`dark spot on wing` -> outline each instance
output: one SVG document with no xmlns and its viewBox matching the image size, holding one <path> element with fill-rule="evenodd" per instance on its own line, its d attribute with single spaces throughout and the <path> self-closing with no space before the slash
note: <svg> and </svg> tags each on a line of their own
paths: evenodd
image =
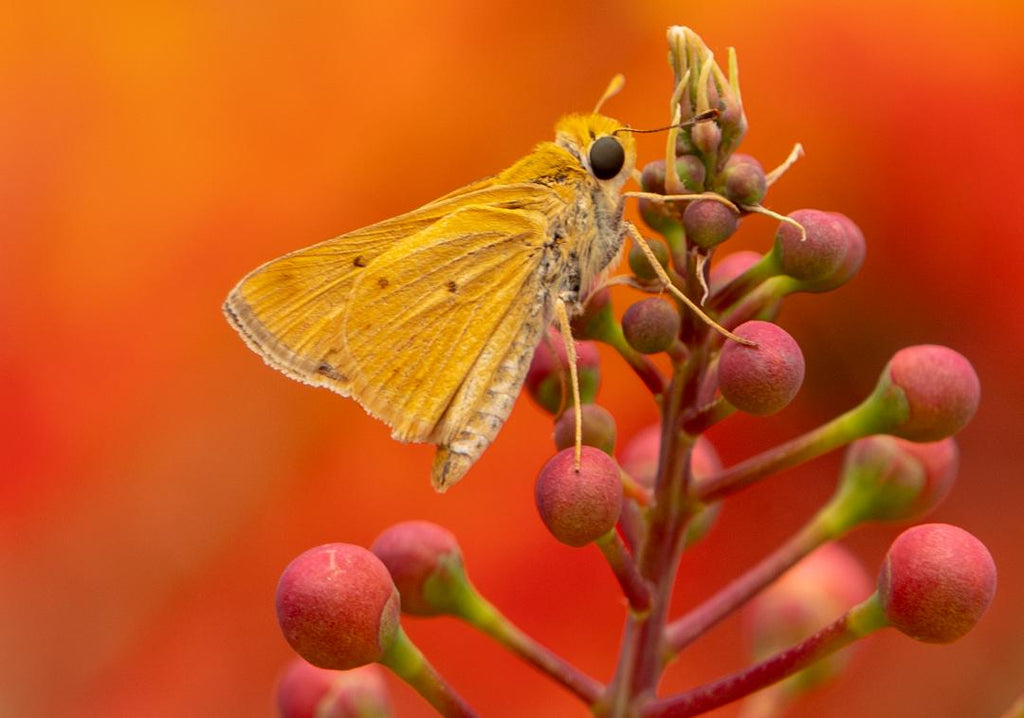
<svg viewBox="0 0 1024 718">
<path fill-rule="evenodd" d="M 317 373 L 321 374 L 335 381 L 342 382 L 346 381 L 346 378 L 336 370 L 333 366 L 326 362 L 322 362 L 316 369 Z"/>
<path fill-rule="evenodd" d="M 457 291 L 457 285 L 455 281 L 449 280 L 446 285 L 449 292 L 454 293 Z"/>
<path fill-rule="evenodd" d="M 366 261 L 361 255 L 354 258 L 353 263 L 354 267 L 364 267 L 368 265 Z"/>
<path fill-rule="evenodd" d="M 389 283 L 388 279 L 383 277 L 381 277 L 378 281 L 378 286 L 382 289 L 388 287 Z"/>
</svg>

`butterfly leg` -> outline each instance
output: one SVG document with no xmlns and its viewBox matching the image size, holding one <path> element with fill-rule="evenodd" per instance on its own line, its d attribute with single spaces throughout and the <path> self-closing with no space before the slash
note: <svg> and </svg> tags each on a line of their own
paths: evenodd
<svg viewBox="0 0 1024 718">
<path fill-rule="evenodd" d="M 692 300 L 672 284 L 671 280 L 653 253 L 646 241 L 635 227 L 630 222 L 624 222 L 625 228 L 634 242 L 646 256 L 651 266 L 667 290 L 675 297 L 685 304 L 703 321 L 721 334 L 729 339 L 748 346 L 757 346 L 752 342 L 736 335 L 720 325 L 710 317 Z"/>
<path fill-rule="evenodd" d="M 579 471 L 582 449 L 582 412 L 576 352 L 566 304 L 560 297 L 555 300 L 555 311 L 560 331 L 565 343 L 572 387 L 573 399 L 573 408 L 575 421 L 574 468 Z"/>
</svg>

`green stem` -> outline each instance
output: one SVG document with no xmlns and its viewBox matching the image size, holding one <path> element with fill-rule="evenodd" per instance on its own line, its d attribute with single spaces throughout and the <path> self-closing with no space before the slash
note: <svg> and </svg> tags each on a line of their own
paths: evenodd
<svg viewBox="0 0 1024 718">
<path fill-rule="evenodd" d="M 453 613 L 571 691 L 589 705 L 594 704 L 604 691 L 604 686 L 546 648 L 538 643 L 514 625 L 466 582 L 456 602 Z"/>
<path fill-rule="evenodd" d="M 704 502 L 716 501 L 740 490 L 768 475 L 809 460 L 859 438 L 884 431 L 892 426 L 885 413 L 880 410 L 874 394 L 861 404 L 821 426 L 801 436 L 745 460 L 702 482 L 696 491 L 697 497 Z"/>
<path fill-rule="evenodd" d="M 381 659 L 381 663 L 386 666 L 413 688 L 443 716 L 447 718 L 473 718 L 477 715 L 447 683 L 412 642 L 399 626 L 398 634 Z"/>
</svg>

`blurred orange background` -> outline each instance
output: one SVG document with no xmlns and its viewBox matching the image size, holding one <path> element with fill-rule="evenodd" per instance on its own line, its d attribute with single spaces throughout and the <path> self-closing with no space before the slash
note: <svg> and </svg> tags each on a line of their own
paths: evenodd
<svg viewBox="0 0 1024 718">
<path fill-rule="evenodd" d="M 913 343 L 946 343 L 970 357 L 982 378 L 983 406 L 959 439 L 963 460 L 955 493 L 930 519 L 963 525 L 989 545 L 1001 572 L 997 598 L 978 629 L 954 646 L 927 646 L 887 631 L 867 641 L 846 676 L 797 707 L 794 716 L 995 716 L 1024 688 L 1021 444 L 1024 334 L 1019 287 L 1024 261 L 1024 145 L 1019 128 L 1024 109 L 1024 6 L 1015 0 L 675 3 L 485 2 L 481 3 L 21 3 L 0 26 L 0 316 L 6 337 L 0 346 L 2 477 L 0 496 L 0 716 L 271 716 L 275 675 L 291 655 L 276 626 L 272 599 L 279 571 L 300 551 L 327 540 L 367 544 L 390 523 L 411 517 L 437 520 L 459 535 L 471 575 L 482 591 L 523 628 L 601 680 L 613 670 L 623 615 L 618 589 L 597 551 L 568 549 L 547 536 L 532 504 L 532 479 L 552 451 L 549 419 L 524 398 L 495 444 L 460 486 L 442 497 L 429 488 L 430 448 L 397 444 L 354 403 L 291 381 L 266 368 L 226 325 L 218 307 L 240 276 L 273 256 L 410 209 L 508 164 L 545 138 L 561 113 L 590 109 L 614 72 L 625 72 L 628 87 L 605 111 L 640 128 L 665 123 L 670 86 L 663 33 L 669 24 L 691 25 L 722 58 L 728 45 L 737 46 L 750 131 L 742 149 L 774 167 L 801 140 L 808 154 L 769 194 L 765 204 L 785 213 L 804 206 L 843 211 L 859 222 L 869 240 L 866 266 L 854 281 L 834 294 L 794 297 L 779 318 L 805 349 L 808 380 L 793 406 L 771 420 L 734 417 L 710 434 L 727 464 L 803 431 L 860 401 L 893 351 Z M 685 558 L 676 598 L 680 610 L 706 596 L 787 536 L 833 491 L 838 453 L 773 478 L 731 500 L 709 538 Z M 462 625 L 438 619 L 406 621 L 408 633 L 484 716 L 585 716 L 573 698 Z M 678 691 L 744 665 L 739 623 L 731 620 L 700 641 L 669 672 L 662 689 Z M 655 420 L 655 408 L 637 379 L 607 354 L 601 402 L 615 413 L 623 437 Z M 874 574 L 899 526 L 859 530 L 845 542 Z M 752 216 L 733 245 L 767 250 L 775 224 Z M 391 679 L 398 716 L 431 715 L 420 697 Z M 658 157 L 662 139 L 643 138 L 642 156 Z"/>
</svg>

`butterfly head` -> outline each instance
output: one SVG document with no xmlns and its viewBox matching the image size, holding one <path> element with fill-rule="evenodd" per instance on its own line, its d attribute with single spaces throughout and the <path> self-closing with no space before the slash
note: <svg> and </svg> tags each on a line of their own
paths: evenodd
<svg viewBox="0 0 1024 718">
<path fill-rule="evenodd" d="M 556 126 L 556 143 L 571 152 L 586 170 L 604 186 L 609 194 L 618 194 L 626 180 L 630 177 L 636 161 L 636 149 L 633 137 L 626 127 L 616 120 L 599 114 L 575 115 L 563 117 Z"/>
</svg>

